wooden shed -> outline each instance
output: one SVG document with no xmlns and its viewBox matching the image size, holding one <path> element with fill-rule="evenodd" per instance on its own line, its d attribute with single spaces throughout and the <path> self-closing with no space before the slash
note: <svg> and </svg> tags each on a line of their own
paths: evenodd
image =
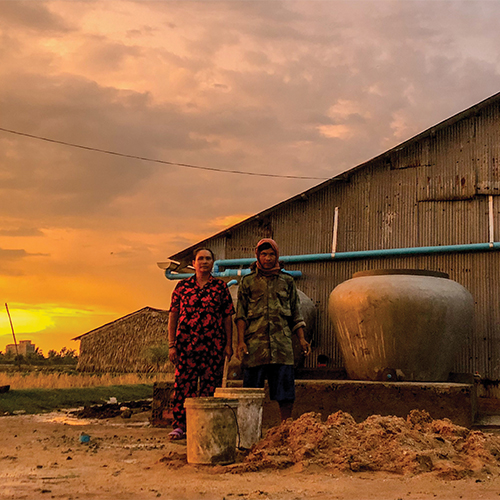
<svg viewBox="0 0 500 500">
<path fill-rule="evenodd" d="M 80 350 L 77 370 L 85 372 L 142 372 L 165 371 L 171 370 L 172 366 L 168 360 L 168 311 L 149 307 L 145 307 L 141 309 L 72 339 L 73 340 L 80 340 Z"/>
<path fill-rule="evenodd" d="M 286 269 L 301 271 L 303 277 L 297 278 L 297 287 L 313 300 L 317 308 L 316 328 L 313 337 L 314 354 L 306 362 L 312 370 L 327 358 L 330 368 L 343 367 L 342 357 L 327 310 L 329 294 L 338 284 L 352 277 L 355 272 L 371 269 L 425 269 L 445 272 L 471 292 L 475 302 L 475 324 L 472 336 L 456 360 L 454 371 L 458 373 L 478 373 L 487 388 L 498 387 L 500 379 L 500 92 L 491 97 L 427 130 L 380 155 L 171 256 L 171 260 L 179 263 L 177 272 L 186 273 L 193 249 L 199 245 L 209 246 L 215 253 L 220 274 L 228 270 L 240 271 L 249 265 L 240 259 L 254 257 L 253 248 L 260 237 L 272 237 L 279 243 L 281 256 L 320 256 L 287 261 Z"/>
</svg>

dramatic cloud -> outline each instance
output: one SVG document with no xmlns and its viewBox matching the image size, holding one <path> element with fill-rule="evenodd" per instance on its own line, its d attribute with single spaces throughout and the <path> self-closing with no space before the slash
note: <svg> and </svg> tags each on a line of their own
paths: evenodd
<svg viewBox="0 0 500 500">
<path fill-rule="evenodd" d="M 0 3 L 0 26 L 5 27 L 9 27 L 14 30 L 21 30 L 26 34 L 35 33 L 33 34 L 61 35 L 71 31 L 71 25 L 62 17 L 58 15 L 55 11 L 48 8 L 41 2 L 35 2 L 27 0 L 5 0 Z"/>
<path fill-rule="evenodd" d="M 7 0 L 0 3 L 0 127 L 91 148 L 209 168 L 314 177 L 309 180 L 268 178 L 215 172 L 149 162 L 75 148 L 0 131 L 0 285 L 6 300 L 19 304 L 57 304 L 69 310 L 100 311 L 88 317 L 85 330 L 147 305 L 166 308 L 172 288 L 155 264 L 171 254 L 250 215 L 275 204 L 376 155 L 500 90 L 500 33 L 496 26 L 500 3 L 485 1 L 269 1 L 31 1 Z M 84 332 L 78 321 L 71 328 L 65 323 L 67 339 Z M 49 328 L 54 336 L 61 319 Z"/>
</svg>

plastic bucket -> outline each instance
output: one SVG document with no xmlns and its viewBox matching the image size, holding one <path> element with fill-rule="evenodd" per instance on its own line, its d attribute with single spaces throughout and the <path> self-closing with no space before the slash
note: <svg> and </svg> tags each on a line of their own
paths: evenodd
<svg viewBox="0 0 500 500">
<path fill-rule="evenodd" d="M 263 402 L 265 397 L 265 390 L 258 388 L 216 388 L 214 396 L 217 398 L 228 398 L 237 399 L 239 402 L 237 413 L 238 428 L 239 434 L 239 447 L 249 449 L 261 439 Z"/>
<path fill-rule="evenodd" d="M 238 400 L 232 399 L 208 397 L 204 398 L 186 398 L 184 405 L 186 410 L 187 428 L 187 462 L 194 464 L 229 464 L 235 461 L 237 434 L 236 414 L 238 406 Z"/>
</svg>

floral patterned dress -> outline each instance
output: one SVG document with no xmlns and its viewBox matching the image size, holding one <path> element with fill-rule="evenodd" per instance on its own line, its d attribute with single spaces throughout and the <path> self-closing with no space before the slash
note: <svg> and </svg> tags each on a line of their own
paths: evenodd
<svg viewBox="0 0 500 500">
<path fill-rule="evenodd" d="M 202 288 L 198 284 L 195 275 L 178 283 L 172 295 L 171 310 L 179 313 L 176 335 L 177 361 L 175 376 L 173 406 L 174 428 L 186 429 L 186 416 L 184 406 L 185 399 L 189 397 L 206 397 L 213 396 L 216 387 L 220 386 L 222 381 L 224 360 L 224 349 L 226 345 L 226 334 L 224 328 L 224 319 L 235 313 L 229 289 L 224 281 L 211 276 L 208 282 Z"/>
</svg>

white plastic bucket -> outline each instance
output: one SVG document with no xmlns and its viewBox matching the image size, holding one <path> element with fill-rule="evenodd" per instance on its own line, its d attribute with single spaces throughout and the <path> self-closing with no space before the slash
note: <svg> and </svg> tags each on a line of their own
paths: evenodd
<svg viewBox="0 0 500 500">
<path fill-rule="evenodd" d="M 204 398 L 186 398 L 184 405 L 186 410 L 187 428 L 187 462 L 194 464 L 229 464 L 235 461 L 237 434 L 236 414 L 238 407 L 238 400 L 232 399 L 208 397 Z"/>
<path fill-rule="evenodd" d="M 237 399 L 239 403 L 237 411 L 237 415 L 239 436 L 239 447 L 249 449 L 261 439 L 263 402 L 265 397 L 265 390 L 258 388 L 216 388 L 214 396 L 217 398 L 226 398 Z"/>
</svg>

